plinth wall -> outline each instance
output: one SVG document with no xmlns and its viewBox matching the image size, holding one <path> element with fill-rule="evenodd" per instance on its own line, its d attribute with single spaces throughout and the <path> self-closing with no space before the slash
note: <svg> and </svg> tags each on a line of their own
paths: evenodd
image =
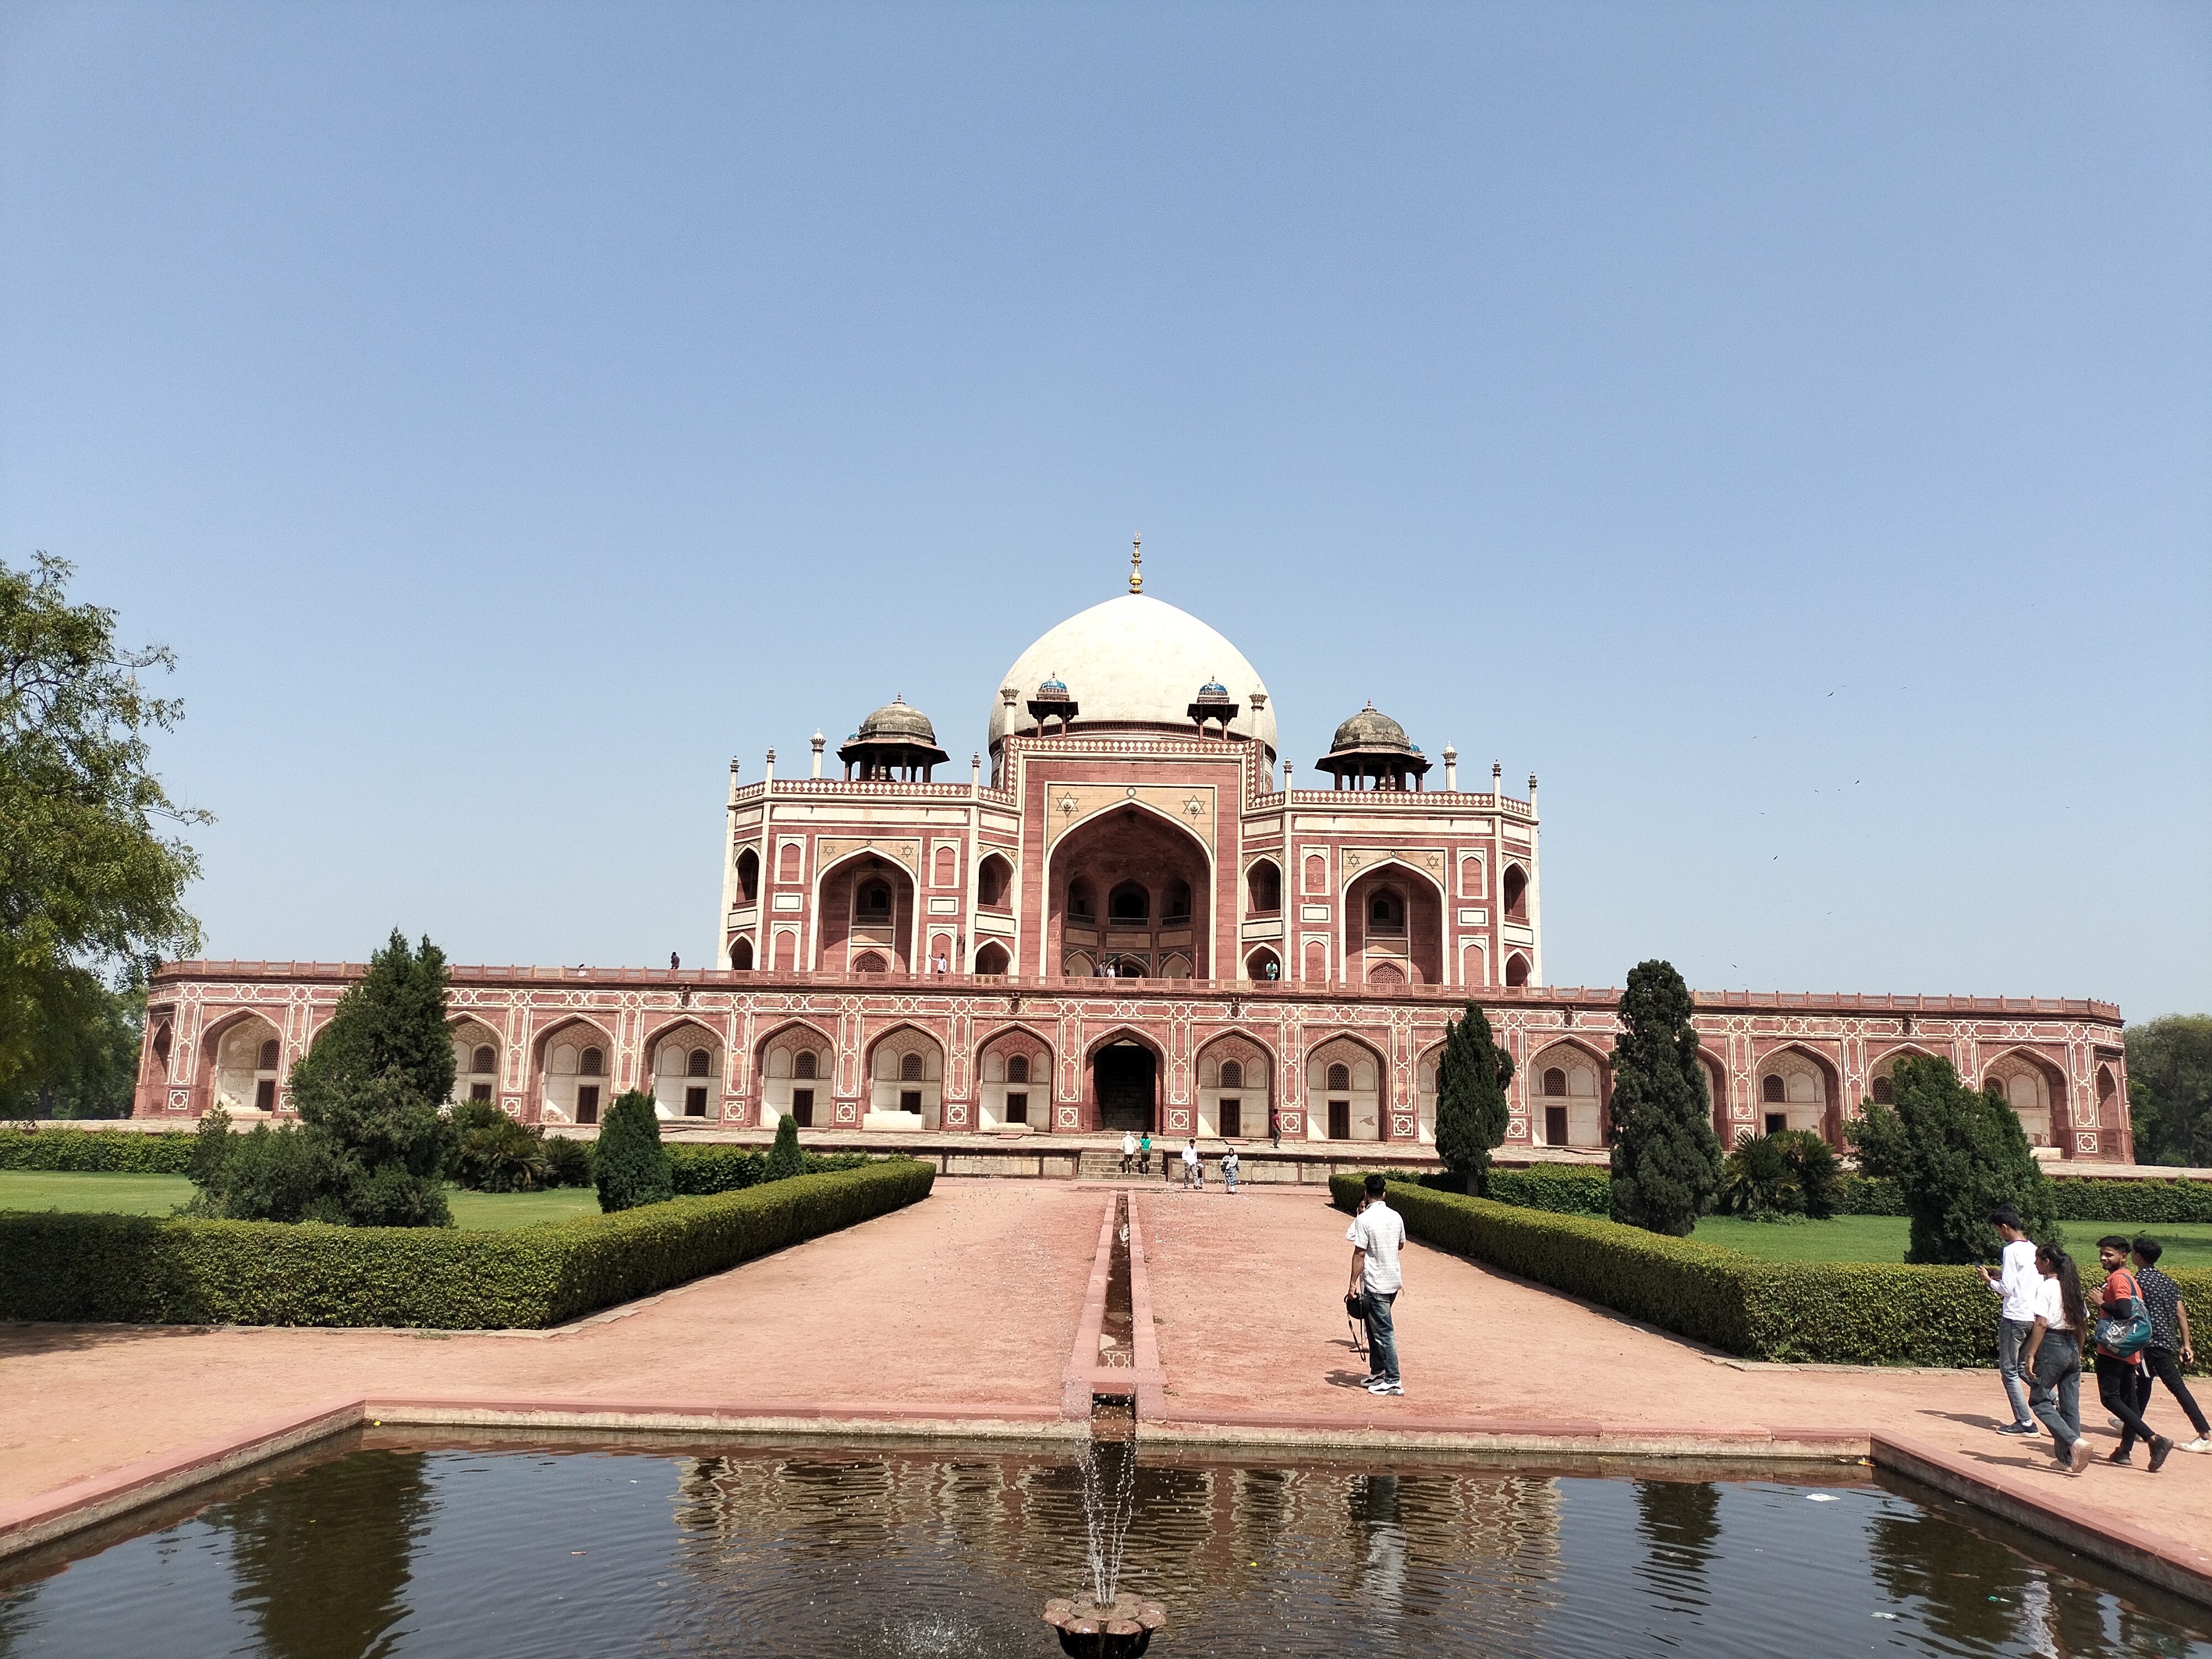
<svg viewBox="0 0 2212 1659">
<path fill-rule="evenodd" d="M 1134 1044 L 1153 1054 L 1155 1134 L 1216 1136 L 1224 1056 L 1238 1057 L 1241 1139 L 1265 1139 L 1271 1116 L 1286 1144 L 1368 1140 L 1418 1147 L 1432 1139 L 1435 1059 L 1468 993 L 1454 986 L 1405 986 L 1386 994 L 1274 981 L 1040 978 L 460 966 L 452 969 L 451 1018 L 471 1043 L 496 1050 L 489 1096 L 523 1121 L 562 1121 L 548 1091 L 553 1054 L 596 1049 L 606 1100 L 629 1088 L 658 1089 L 667 1115 L 702 1127 L 771 1127 L 769 1060 L 799 1046 L 818 1054 L 813 1124 L 848 1133 L 866 1130 L 892 1055 L 927 1054 L 929 1120 L 909 1127 L 951 1134 L 1000 1129 L 1006 1082 L 987 1077 L 994 1054 L 1022 1050 L 1034 1060 L 1025 1088 L 1031 1129 L 1060 1135 L 1101 1130 L 1092 1062 L 1102 1048 Z M 1729 992 L 1698 995 L 1695 1019 L 1723 1140 L 1789 1115 L 1840 1141 L 1844 1118 L 1886 1087 L 1887 1066 L 1904 1053 L 1947 1056 L 1967 1079 L 2010 1083 L 2051 1155 L 2071 1160 L 2131 1163 L 2120 1012 L 2114 1005 L 2081 1000 Z M 289 1115 L 287 1079 L 365 964 L 191 961 L 161 967 L 153 977 L 135 1116 L 187 1123 L 219 1102 L 239 1121 Z M 1602 1145 L 1620 993 L 1610 989 L 1487 987 L 1475 995 L 1516 1063 L 1506 1149 Z M 219 1064 L 227 1053 L 274 1060 L 257 1075 Z M 1361 1105 L 1329 1135 L 1331 1098 Z M 1569 1076 L 1592 1094 L 1547 1093 Z M 681 1063 L 705 1052 L 704 1078 Z"/>
</svg>

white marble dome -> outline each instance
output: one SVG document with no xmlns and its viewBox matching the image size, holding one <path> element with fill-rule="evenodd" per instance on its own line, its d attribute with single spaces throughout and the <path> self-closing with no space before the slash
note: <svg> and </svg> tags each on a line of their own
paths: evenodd
<svg viewBox="0 0 2212 1659">
<path fill-rule="evenodd" d="M 994 696 L 988 736 L 994 748 L 1009 730 L 1025 732 L 1032 723 L 1025 704 L 1048 677 L 1063 681 L 1081 710 L 1071 723 L 1073 731 L 1134 724 L 1194 732 L 1188 709 L 1208 680 L 1218 680 L 1241 705 L 1230 732 L 1260 742 L 1271 761 L 1276 753 L 1277 729 L 1273 701 L 1256 714 L 1250 704 L 1251 693 L 1267 690 L 1243 654 L 1214 629 L 1177 608 L 1141 593 L 1128 593 L 1097 605 L 1056 625 L 1024 652 L 999 683 L 1018 689 L 1013 709 Z"/>
</svg>

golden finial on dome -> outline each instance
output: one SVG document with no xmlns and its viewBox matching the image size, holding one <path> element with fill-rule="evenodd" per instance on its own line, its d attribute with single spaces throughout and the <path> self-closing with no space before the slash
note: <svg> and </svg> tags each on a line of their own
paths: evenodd
<svg viewBox="0 0 2212 1659">
<path fill-rule="evenodd" d="M 1140 568 L 1141 560 L 1141 537 L 1133 537 L 1132 571 L 1130 578 L 1130 592 L 1142 593 L 1143 580 Z"/>
</svg>

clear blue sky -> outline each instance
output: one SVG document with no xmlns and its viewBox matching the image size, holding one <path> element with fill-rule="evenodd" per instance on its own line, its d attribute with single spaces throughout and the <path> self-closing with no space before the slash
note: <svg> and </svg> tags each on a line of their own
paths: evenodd
<svg viewBox="0 0 2212 1659">
<path fill-rule="evenodd" d="M 177 795 L 216 811 L 194 902 L 216 956 L 359 957 L 395 922 L 473 962 L 711 960 L 726 762 L 842 734 L 896 691 L 930 713 L 963 777 L 1002 672 L 1034 635 L 1121 586 L 1128 535 L 1145 533 L 1149 591 L 1218 626 L 1267 678 L 1300 769 L 1367 697 L 1476 775 L 1542 775 L 1547 976 L 1601 986 L 1662 955 L 1700 987 L 2099 995 L 2137 1018 L 2212 1007 L 2212 19 L 2202 4 L 1281 6 L 40 5 L 0 12 L 0 557 L 74 560 L 81 592 L 180 652 L 187 722 L 157 753 Z"/>
</svg>

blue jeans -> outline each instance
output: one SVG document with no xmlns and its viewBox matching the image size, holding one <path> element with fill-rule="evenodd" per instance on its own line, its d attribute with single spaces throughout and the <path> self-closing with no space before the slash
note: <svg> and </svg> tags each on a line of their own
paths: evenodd
<svg viewBox="0 0 2212 1659">
<path fill-rule="evenodd" d="M 2048 1330 L 2037 1350 L 2030 1401 L 2035 1416 L 2052 1436 L 2055 1454 L 2062 1464 L 2069 1462 L 2074 1443 L 2080 1438 L 2079 1394 L 2081 1374 L 2081 1356 L 2076 1337 L 2071 1331 Z"/>
<path fill-rule="evenodd" d="M 1998 1334 L 1998 1357 L 2000 1375 L 2012 1409 L 2014 1423 L 2023 1427 L 2033 1426 L 2034 1419 L 2031 1415 L 2028 1387 L 2021 1367 L 2021 1354 L 2033 1329 L 2032 1322 L 2024 1322 L 2001 1318 Z"/>
<path fill-rule="evenodd" d="M 1361 1293 L 1361 1307 L 1370 1351 L 1370 1362 L 1373 1372 L 1393 1382 L 1400 1381 L 1400 1366 L 1395 1343 L 1392 1308 L 1396 1292 L 1378 1292 L 1363 1286 Z"/>
</svg>

